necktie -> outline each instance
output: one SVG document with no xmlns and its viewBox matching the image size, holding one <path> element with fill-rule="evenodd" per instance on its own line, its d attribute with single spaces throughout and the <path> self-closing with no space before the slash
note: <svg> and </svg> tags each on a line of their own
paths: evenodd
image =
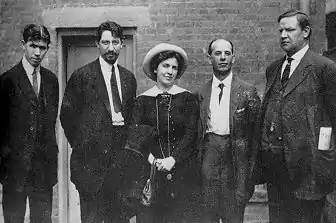
<svg viewBox="0 0 336 223">
<path fill-rule="evenodd" d="M 282 86 L 285 86 L 287 83 L 289 79 L 289 76 L 291 63 L 293 59 L 293 58 L 288 57 L 287 60 L 288 63 L 287 64 L 282 75 L 281 82 Z"/>
<path fill-rule="evenodd" d="M 117 113 L 121 112 L 121 101 L 117 85 L 117 83 L 114 68 L 114 66 L 112 66 L 112 70 L 110 82 L 111 85 L 112 97 L 114 109 L 115 112 Z"/>
<path fill-rule="evenodd" d="M 33 88 L 36 95 L 37 97 L 39 93 L 38 91 L 38 87 L 37 72 L 35 68 L 32 74 L 33 80 Z"/>
<path fill-rule="evenodd" d="M 224 85 L 225 84 L 221 83 L 217 86 L 220 88 L 219 99 L 219 104 L 220 104 L 223 93 L 223 89 Z"/>
</svg>

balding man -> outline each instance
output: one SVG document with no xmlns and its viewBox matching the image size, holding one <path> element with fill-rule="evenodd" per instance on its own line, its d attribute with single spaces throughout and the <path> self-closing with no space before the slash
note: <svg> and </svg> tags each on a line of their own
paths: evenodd
<svg viewBox="0 0 336 223">
<path fill-rule="evenodd" d="M 235 61 L 234 51 L 232 42 L 224 39 L 217 39 L 210 43 L 208 49 L 208 59 L 213 68 L 213 77 L 199 88 L 197 93 L 199 98 L 200 104 L 199 147 L 202 160 L 203 188 L 204 204 L 202 218 L 202 222 L 218 222 L 220 218 L 224 222 L 243 222 L 244 210 L 247 203 L 254 191 L 254 184 L 252 181 L 257 151 L 255 136 L 254 131 L 257 125 L 257 117 L 260 104 L 260 99 L 254 86 L 237 78 L 237 74 L 232 72 L 232 66 Z"/>
</svg>

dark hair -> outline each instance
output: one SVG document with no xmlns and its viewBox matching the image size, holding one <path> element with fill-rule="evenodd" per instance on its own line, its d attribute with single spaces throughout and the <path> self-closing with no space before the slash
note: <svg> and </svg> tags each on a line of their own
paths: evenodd
<svg viewBox="0 0 336 223">
<path fill-rule="evenodd" d="M 37 41 L 41 40 L 46 42 L 49 45 L 51 41 L 50 40 L 50 34 L 45 26 L 41 25 L 33 24 L 29 24 L 25 26 L 22 32 L 23 40 L 26 43 L 31 40 L 32 41 Z"/>
<path fill-rule="evenodd" d="M 103 23 L 97 28 L 97 33 L 96 37 L 98 42 L 100 41 L 102 34 L 105 31 L 111 31 L 112 36 L 119 38 L 122 40 L 124 39 L 123 32 L 123 31 L 122 27 L 118 24 L 114 22 L 110 21 L 107 21 Z"/>
<path fill-rule="evenodd" d="M 176 78 L 177 80 L 181 75 L 181 69 L 184 64 L 183 63 L 184 61 L 182 56 L 178 53 L 174 51 L 170 50 L 166 51 L 163 51 L 154 56 L 150 64 L 151 71 L 154 75 L 154 70 L 156 70 L 161 62 L 168 59 L 172 58 L 176 58 L 178 65 L 178 72 Z"/>
<path fill-rule="evenodd" d="M 278 23 L 284 18 L 289 17 L 296 16 L 297 19 L 301 30 L 304 30 L 307 26 L 310 27 L 309 16 L 305 13 L 295 9 L 291 9 L 286 12 L 280 15 L 277 20 L 278 22 Z M 311 28 L 310 31 L 308 35 L 308 38 L 310 38 L 312 32 Z"/>
<path fill-rule="evenodd" d="M 212 51 L 212 44 L 216 41 L 220 39 L 215 39 L 211 41 L 208 47 L 208 55 L 211 55 Z M 231 51 L 232 55 L 234 53 L 234 49 L 232 41 L 228 40 L 225 41 L 228 41 L 230 43 L 232 51 L 231 49 Z"/>
</svg>

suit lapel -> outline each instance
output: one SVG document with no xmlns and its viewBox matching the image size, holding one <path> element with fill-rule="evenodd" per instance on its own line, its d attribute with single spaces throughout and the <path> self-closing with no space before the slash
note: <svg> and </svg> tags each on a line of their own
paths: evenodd
<svg viewBox="0 0 336 223">
<path fill-rule="evenodd" d="M 233 75 L 232 80 L 230 92 L 230 108 L 229 113 L 230 121 L 230 129 L 232 129 L 233 120 L 233 116 L 235 112 L 237 109 L 238 104 L 239 100 L 239 95 L 240 97 L 241 92 L 240 88 L 241 84 L 237 78 Z"/>
<path fill-rule="evenodd" d="M 118 65 L 119 75 L 121 88 L 122 104 L 122 111 L 125 111 L 125 107 L 127 99 L 126 100 L 127 94 L 126 95 L 127 90 L 127 82 L 126 73 L 125 75 L 120 65 Z"/>
<path fill-rule="evenodd" d="M 276 64 L 273 70 L 269 72 L 270 77 L 267 78 L 270 79 L 266 82 L 266 86 L 264 95 L 266 95 L 275 81 L 277 76 L 281 71 L 282 65 L 285 59 L 285 58 L 284 56 L 282 60 L 279 60 L 278 64 Z"/>
<path fill-rule="evenodd" d="M 18 71 L 19 75 L 18 80 L 18 84 L 22 91 L 23 91 L 23 95 L 25 95 L 27 96 L 29 100 L 28 100 L 32 105 L 37 106 L 37 98 L 32 86 L 27 76 L 26 72 L 23 67 L 22 63 L 21 61 L 18 65 Z"/>
<path fill-rule="evenodd" d="M 53 92 L 52 85 L 50 84 L 48 84 L 48 79 L 47 79 L 43 70 L 41 66 L 40 72 L 41 78 L 40 90 L 39 93 L 39 97 L 42 97 L 43 103 L 46 108 L 49 101 L 47 95 L 52 94 Z"/>
<path fill-rule="evenodd" d="M 207 121 L 210 108 L 210 101 L 212 89 L 212 80 L 214 79 L 211 79 L 205 84 L 200 93 L 201 93 L 201 113 L 202 111 L 201 115 L 203 123 L 206 123 Z"/>
<path fill-rule="evenodd" d="M 285 90 L 284 97 L 288 94 L 298 85 L 306 78 L 308 73 L 309 73 L 309 69 L 306 68 L 311 65 L 310 60 L 311 56 L 311 52 L 308 50 L 307 52 L 301 60 L 301 61 L 294 71 L 289 80 Z"/>
<path fill-rule="evenodd" d="M 110 104 L 107 90 L 103 74 L 102 73 L 99 61 L 99 59 L 98 59 L 93 63 L 92 72 L 94 74 L 92 74 L 95 78 L 95 82 L 94 80 L 95 85 L 93 86 L 99 97 L 102 101 L 111 117 L 112 117 L 111 108 Z"/>
<path fill-rule="evenodd" d="M 230 114 L 234 114 L 232 113 L 237 109 L 238 103 L 238 99 L 240 92 L 240 84 L 239 80 L 236 79 L 234 75 L 232 78 L 232 80 L 230 92 Z"/>
</svg>

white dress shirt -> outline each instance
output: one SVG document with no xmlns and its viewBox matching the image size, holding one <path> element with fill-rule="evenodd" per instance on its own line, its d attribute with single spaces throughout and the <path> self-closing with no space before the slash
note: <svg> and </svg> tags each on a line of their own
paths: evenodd
<svg viewBox="0 0 336 223">
<path fill-rule="evenodd" d="M 112 119 L 113 125 L 124 125 L 124 119 L 121 113 L 122 112 L 116 113 L 115 113 L 112 96 L 111 84 L 110 82 L 112 71 L 112 65 L 108 64 L 100 55 L 99 60 L 99 61 L 104 78 L 108 94 L 110 105 L 112 115 Z M 113 64 L 116 78 L 118 90 L 120 97 L 121 102 L 122 102 L 122 98 L 121 87 L 119 71 L 117 64 L 118 64 L 117 61 Z"/>
<path fill-rule="evenodd" d="M 208 119 L 207 132 L 211 132 L 220 135 L 225 135 L 230 134 L 229 116 L 230 106 L 230 97 L 232 77 L 232 70 L 229 75 L 222 81 L 218 80 L 214 75 L 213 77 L 211 93 L 210 104 Z M 219 86 L 220 82 L 224 84 L 222 97 L 220 103 L 219 102 L 220 87 Z"/>
<path fill-rule="evenodd" d="M 293 55 L 292 56 L 293 59 L 291 63 L 289 76 L 290 78 L 296 68 L 299 64 L 301 60 L 308 50 L 309 49 L 309 45 L 307 43 L 307 45 Z M 286 59 L 283 64 L 282 67 L 281 74 L 281 78 L 283 73 L 285 69 L 285 68 L 288 63 L 287 60 L 287 56 Z"/>
<path fill-rule="evenodd" d="M 38 88 L 38 92 L 40 92 L 41 79 L 40 70 L 40 66 L 36 67 L 36 68 L 31 65 L 27 60 L 24 54 L 22 61 L 22 64 L 25 71 L 30 82 L 33 88 L 33 76 L 32 76 L 34 69 L 36 69 L 37 77 Z"/>
</svg>

